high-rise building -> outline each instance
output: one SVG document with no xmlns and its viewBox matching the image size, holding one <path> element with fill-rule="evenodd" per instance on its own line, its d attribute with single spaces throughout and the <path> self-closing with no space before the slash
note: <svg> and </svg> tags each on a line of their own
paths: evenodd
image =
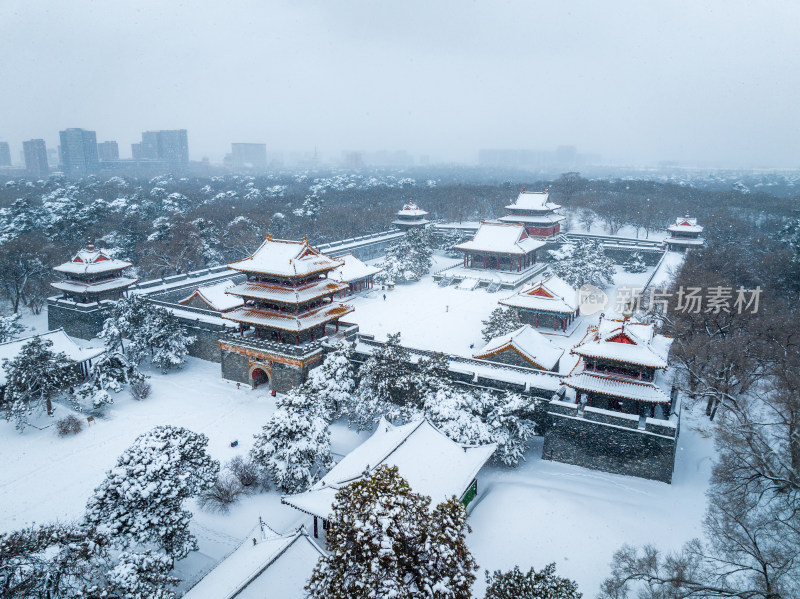
<svg viewBox="0 0 800 599">
<path fill-rule="evenodd" d="M 11 166 L 11 160 L 10 147 L 8 142 L 0 142 L 0 166 Z"/>
<path fill-rule="evenodd" d="M 119 160 L 119 154 L 118 143 L 115 141 L 105 141 L 97 144 L 98 156 L 101 161 L 114 161 Z"/>
<path fill-rule="evenodd" d="M 133 160 L 161 160 L 174 165 L 187 165 L 189 161 L 187 130 L 178 130 L 146 131 L 142 133 L 142 141 L 131 145 Z"/>
<path fill-rule="evenodd" d="M 95 132 L 76 128 L 71 128 L 60 132 L 61 152 L 61 162 L 64 172 L 68 175 L 82 176 L 96 171 L 99 165 L 97 142 Z"/>
<path fill-rule="evenodd" d="M 23 142 L 23 150 L 25 161 L 25 166 L 29 176 L 39 178 L 46 177 L 49 172 L 47 157 L 47 151 L 44 139 L 34 139 Z"/>
<path fill-rule="evenodd" d="M 251 171 L 262 172 L 266 170 L 267 160 L 266 144 L 252 143 L 231 143 L 232 151 L 232 167 L 237 171 Z"/>
</svg>

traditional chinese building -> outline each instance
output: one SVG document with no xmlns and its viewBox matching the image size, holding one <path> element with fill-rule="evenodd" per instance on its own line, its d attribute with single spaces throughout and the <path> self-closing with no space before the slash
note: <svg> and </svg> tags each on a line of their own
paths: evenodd
<svg viewBox="0 0 800 599">
<path fill-rule="evenodd" d="M 560 205 L 549 202 L 549 194 L 547 190 L 539 192 L 530 192 L 522 188 L 515 202 L 505 207 L 509 214 L 500 218 L 500 221 L 508 223 L 522 223 L 530 236 L 542 238 L 550 238 L 560 232 L 560 223 L 567 218 L 556 212 Z"/>
<path fill-rule="evenodd" d="M 413 228 L 425 227 L 430 222 L 424 218 L 430 213 L 420 209 L 414 202 L 410 201 L 405 204 L 401 210 L 396 213 L 396 219 L 391 223 L 401 229 L 407 230 Z"/>
<path fill-rule="evenodd" d="M 687 213 L 686 216 L 677 218 L 674 224 L 670 225 L 667 229 L 669 236 L 664 240 L 669 250 L 674 251 L 684 251 L 691 248 L 703 246 L 704 241 L 700 236 L 704 228 L 697 224 L 697 218 L 690 218 Z"/>
<path fill-rule="evenodd" d="M 527 286 L 511 297 L 499 301 L 500 304 L 516 309 L 520 315 L 521 321 L 536 328 L 565 331 L 569 326 L 579 315 L 578 292 L 561 278 L 553 275 Z"/>
<path fill-rule="evenodd" d="M 668 352 L 673 339 L 654 333 L 654 326 L 627 318 L 615 319 L 601 317 L 598 327 L 589 327 L 584 338 L 571 350 L 572 354 L 580 356 L 579 362 L 570 374 L 561 381 L 575 392 L 575 403 L 636 416 L 666 419 L 670 417 L 672 402 L 672 386 L 666 375 L 668 367 Z"/>
<path fill-rule="evenodd" d="M 244 300 L 240 297 L 226 293 L 236 285 L 231 278 L 215 283 L 196 287 L 190 295 L 183 299 L 177 302 L 181 305 L 199 309 L 210 310 L 217 312 L 227 312 L 236 308 L 244 305 Z"/>
<path fill-rule="evenodd" d="M 330 272 L 329 278 L 335 281 L 346 284 L 347 288 L 337 293 L 336 297 L 343 297 L 373 288 L 374 283 L 373 280 L 375 275 L 383 271 L 381 268 L 371 266 L 360 260 L 351 253 L 336 257 L 345 263 Z"/>
<path fill-rule="evenodd" d="M 113 258 L 102 250 L 97 248 L 90 242 L 85 249 L 78 251 L 71 260 L 55 267 L 54 270 L 63 276 L 62 280 L 50 284 L 63 293 L 64 297 L 75 302 L 84 304 L 97 302 L 108 299 L 115 300 L 123 296 L 128 287 L 138 280 L 124 274 L 125 269 L 132 267 L 131 263 Z"/>
<path fill-rule="evenodd" d="M 347 284 L 329 278 L 329 273 L 343 264 L 342 260 L 328 257 L 311 247 L 305 238 L 301 241 L 274 240 L 269 235 L 252 256 L 229 265 L 231 269 L 246 273 L 245 281 L 227 290 L 228 294 L 241 298 L 245 304 L 224 313 L 221 317 L 239 323 L 239 334 L 221 341 L 223 377 L 254 385 L 268 384 L 274 389 L 284 391 L 304 381 L 310 368 L 322 359 L 322 350 L 318 342 L 328 334 L 339 331 L 339 319 L 354 310 L 351 306 L 334 301 L 334 295 L 348 288 Z"/>
<path fill-rule="evenodd" d="M 474 357 L 480 359 L 548 371 L 558 371 L 560 360 L 565 350 L 555 346 L 548 338 L 533 329 L 528 324 L 508 334 L 491 339 Z"/>
<path fill-rule="evenodd" d="M 483 221 L 471 240 L 452 246 L 463 253 L 463 266 L 467 268 L 513 272 L 520 272 L 536 264 L 536 250 L 546 244 L 541 241 L 531 238 L 523 225 L 519 224 Z"/>
</svg>

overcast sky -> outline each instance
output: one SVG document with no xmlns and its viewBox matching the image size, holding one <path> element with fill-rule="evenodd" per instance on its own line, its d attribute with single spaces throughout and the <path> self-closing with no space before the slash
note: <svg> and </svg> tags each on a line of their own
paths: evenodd
<svg viewBox="0 0 800 599">
<path fill-rule="evenodd" d="M 381 0 L 311 1 L 225 0 L 182 2 L 174 0 L 0 0 L 0 140 L 10 141 L 15 162 L 24 139 L 41 138 L 55 148 L 60 128 L 81 127 L 97 131 L 98 141 L 118 140 L 123 158 L 144 129 L 188 128 L 191 159 L 221 159 L 233 142 L 264 142 L 270 151 L 319 151 L 332 156 L 344 150 L 406 150 L 438 160 L 475 161 L 480 148 L 552 149 L 570 144 L 616 163 L 645 164 L 665 160 L 725 165 L 800 167 L 800 3 L 793 1 L 551 1 Z"/>
</svg>

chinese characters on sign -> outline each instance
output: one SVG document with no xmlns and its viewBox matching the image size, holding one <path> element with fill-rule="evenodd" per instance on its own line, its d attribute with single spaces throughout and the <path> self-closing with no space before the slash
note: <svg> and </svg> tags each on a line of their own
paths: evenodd
<svg viewBox="0 0 800 599">
<path fill-rule="evenodd" d="M 641 303 L 644 297 L 648 301 L 649 311 L 668 312 L 670 299 L 674 297 L 673 311 L 685 313 L 735 313 L 739 314 L 748 313 L 754 314 L 758 312 L 760 298 L 762 290 L 759 285 L 753 289 L 725 287 L 719 286 L 709 287 L 705 289 L 701 287 L 679 287 L 676 292 L 669 292 L 665 289 L 658 289 L 652 288 L 643 296 L 641 288 L 623 286 L 618 289 L 615 310 L 622 313 L 626 306 L 631 306 L 637 311 L 642 309 Z"/>
</svg>

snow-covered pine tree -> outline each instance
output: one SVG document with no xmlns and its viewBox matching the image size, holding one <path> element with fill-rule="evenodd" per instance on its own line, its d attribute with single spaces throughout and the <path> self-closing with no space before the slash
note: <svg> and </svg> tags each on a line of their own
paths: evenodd
<svg viewBox="0 0 800 599">
<path fill-rule="evenodd" d="M 108 352 L 123 352 L 129 360 L 138 365 L 149 356 L 151 363 L 165 372 L 174 367 L 180 367 L 185 361 L 189 346 L 196 338 L 187 334 L 176 317 L 165 308 L 152 304 L 142 297 L 134 295 L 117 301 L 106 321 L 100 335 L 104 340 Z M 123 346 L 123 339 L 128 342 Z"/>
<path fill-rule="evenodd" d="M 319 402 L 308 385 L 303 385 L 289 391 L 286 395 L 278 400 L 278 407 L 260 433 L 254 436 L 256 440 L 250 454 L 252 459 L 264 468 L 279 489 L 286 493 L 295 493 L 304 491 L 320 477 L 332 464 L 330 453 L 330 435 L 324 405 Z"/>
<path fill-rule="evenodd" d="M 113 403 L 113 399 L 110 393 L 119 393 L 125 384 L 146 380 L 146 376 L 139 371 L 135 364 L 130 363 L 121 353 L 105 353 L 92 367 L 89 378 L 77 388 L 75 393 L 78 403 L 77 408 L 81 408 L 81 403 L 86 402 L 96 409 L 103 405 Z"/>
<path fill-rule="evenodd" d="M 116 466 L 108 471 L 105 479 L 88 501 L 85 519 L 86 523 L 110 534 L 117 546 L 124 548 L 153 543 L 175 559 L 181 559 L 197 548 L 197 541 L 188 529 L 192 513 L 183 508 L 183 501 L 198 494 L 213 484 L 219 471 L 219 464 L 206 453 L 207 436 L 179 427 L 165 424 L 139 436 L 129 448 L 118 458 Z"/>
<path fill-rule="evenodd" d="M 399 423 L 407 422 L 418 414 L 421 407 L 416 401 L 418 398 L 414 392 L 412 372 L 409 353 L 400 343 L 400 333 L 387 335 L 387 341 L 364 362 L 358 371 L 359 387 L 347 411 L 349 423 L 359 430 L 370 430 L 384 415 L 390 422 Z"/>
<path fill-rule="evenodd" d="M 583 594 L 578 591 L 578 585 L 572 580 L 555 575 L 555 564 L 551 563 L 537 572 L 532 568 L 524 574 L 517 565 L 511 570 L 504 572 L 497 570 L 492 574 L 486 573 L 487 589 L 483 599 L 581 599 Z"/>
<path fill-rule="evenodd" d="M 433 248 L 432 236 L 426 229 L 415 228 L 408 231 L 403 237 L 397 240 L 386 249 L 384 261 L 380 265 L 384 272 L 380 274 L 379 280 L 390 281 L 396 283 L 418 280 L 429 272 L 432 264 Z"/>
<path fill-rule="evenodd" d="M 309 391 L 324 408 L 326 417 L 332 422 L 342 416 L 350 402 L 356 387 L 355 374 L 351 361 L 354 350 L 354 344 L 342 342 L 326 355 L 322 365 L 312 370 L 309 376 Z"/>
<path fill-rule="evenodd" d="M 530 399 L 511 392 L 507 392 L 500 396 L 487 392 L 483 392 L 481 404 L 486 411 L 484 419 L 491 428 L 491 437 L 493 442 L 497 443 L 498 447 L 493 456 L 493 460 L 508 466 L 516 466 L 524 457 L 530 438 L 536 434 L 536 420 L 534 414 L 534 407 Z"/>
<path fill-rule="evenodd" d="M 508 334 L 518 329 L 523 326 L 518 310 L 508 307 L 501 306 L 494 309 L 491 313 L 488 319 L 483 321 L 482 338 L 487 342 L 494 338 Z"/>
<path fill-rule="evenodd" d="M 28 417 L 37 409 L 45 408 L 50 416 L 53 412 L 52 399 L 57 393 L 79 381 L 80 377 L 76 364 L 62 352 L 56 353 L 52 351 L 53 341 L 35 336 L 23 346 L 15 358 L 2 361 L 6 379 L 4 400 L 0 406 L 6 419 L 14 421 L 18 430 L 23 431 Z"/>
<path fill-rule="evenodd" d="M 638 252 L 634 252 L 629 256 L 623 264 L 623 268 L 625 272 L 632 273 L 641 273 L 646 271 L 647 267 L 640 253 Z"/>
<path fill-rule="evenodd" d="M 57 523 L 34 526 L 0 535 L 0 596 L 36 599 L 97 599 L 104 598 L 135 599 L 173 599 L 174 593 L 169 589 L 179 581 L 170 575 L 174 563 L 172 558 L 162 553 L 149 550 L 139 553 L 124 552 L 118 555 L 111 554 L 112 539 L 101 531 L 72 523 Z"/>
<path fill-rule="evenodd" d="M 550 250 L 549 253 L 552 259 L 551 268 L 556 275 L 563 279 L 573 287 L 578 288 L 586 284 L 590 284 L 601 287 L 613 283 L 613 277 L 615 273 L 613 261 L 607 257 L 599 243 L 591 240 L 583 240 L 579 242 L 566 244 L 557 250 Z"/>
<path fill-rule="evenodd" d="M 430 498 L 414 493 L 395 467 L 383 465 L 364 478 L 343 488 L 337 492 L 327 536 L 330 553 L 319 560 L 306 587 L 307 597 L 311 599 L 343 599 L 389 597 L 397 599 L 420 599 L 427 598 L 468 599 L 476 568 L 465 543 L 467 529 L 465 509 L 454 499 L 430 512 Z"/>
<path fill-rule="evenodd" d="M 21 317 L 21 313 L 15 313 L 8 316 L 0 316 L 0 343 L 1 343 L 15 339 L 24 329 L 24 327 L 19 321 Z"/>
</svg>

